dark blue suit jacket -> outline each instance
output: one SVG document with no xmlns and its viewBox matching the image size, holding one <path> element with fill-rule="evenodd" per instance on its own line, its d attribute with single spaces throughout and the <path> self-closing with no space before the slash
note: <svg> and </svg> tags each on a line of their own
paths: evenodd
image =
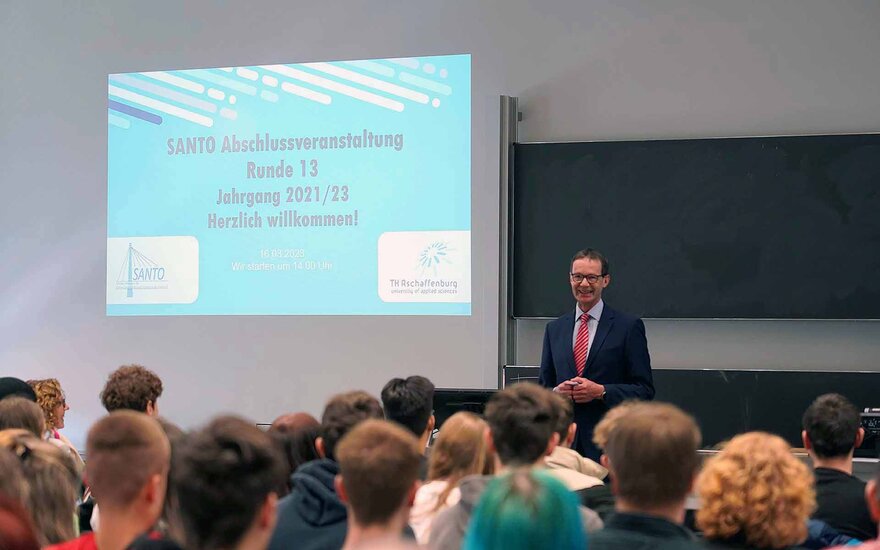
<svg viewBox="0 0 880 550">
<path fill-rule="evenodd" d="M 573 447 L 583 455 L 598 461 L 601 452 L 592 442 L 593 428 L 609 408 L 628 399 L 652 400 L 655 395 L 644 324 L 641 319 L 610 308 L 606 302 L 586 362 L 583 377 L 605 386 L 606 394 L 605 399 L 574 405 L 575 421 L 578 427 Z M 575 319 L 572 311 L 547 324 L 545 331 L 539 379 L 539 384 L 552 389 L 560 383 L 576 376 L 572 342 Z"/>
</svg>

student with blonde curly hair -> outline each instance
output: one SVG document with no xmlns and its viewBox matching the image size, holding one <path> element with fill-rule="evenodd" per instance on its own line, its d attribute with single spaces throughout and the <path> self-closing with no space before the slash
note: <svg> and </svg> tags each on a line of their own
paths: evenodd
<svg viewBox="0 0 880 550">
<path fill-rule="evenodd" d="M 26 381 L 34 390 L 37 397 L 37 403 L 42 410 L 46 423 L 46 433 L 44 438 L 55 440 L 63 444 L 71 453 L 75 460 L 82 464 L 82 459 L 77 449 L 68 438 L 58 431 L 64 427 L 65 412 L 70 409 L 67 404 L 65 394 L 58 380 L 54 378 L 46 379 L 30 380 Z"/>
<path fill-rule="evenodd" d="M 790 446 L 779 436 L 761 432 L 751 432 L 734 437 L 719 454 L 707 461 L 697 481 L 697 490 L 702 504 L 696 515 L 696 524 L 713 546 L 720 548 L 782 549 L 797 546 L 807 538 L 807 521 L 816 506 L 812 473 L 806 465 L 792 455 Z"/>
</svg>

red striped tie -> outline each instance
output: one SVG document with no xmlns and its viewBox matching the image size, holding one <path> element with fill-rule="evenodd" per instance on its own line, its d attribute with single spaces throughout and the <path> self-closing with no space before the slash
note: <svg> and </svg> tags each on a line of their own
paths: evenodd
<svg viewBox="0 0 880 550">
<path fill-rule="evenodd" d="M 582 376 L 585 368 L 589 341 L 589 329 L 588 325 L 589 315 L 584 312 L 581 316 L 579 329 L 576 338 L 574 350 L 574 354 L 577 376 Z"/>
</svg>

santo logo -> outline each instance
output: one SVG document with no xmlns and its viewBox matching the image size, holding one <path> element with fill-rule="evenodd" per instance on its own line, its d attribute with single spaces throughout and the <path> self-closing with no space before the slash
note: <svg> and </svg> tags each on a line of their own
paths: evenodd
<svg viewBox="0 0 880 550">
<path fill-rule="evenodd" d="M 136 249 L 129 243 L 128 250 L 116 280 L 116 289 L 125 289 L 127 297 L 133 297 L 134 290 L 145 290 L 150 289 L 159 290 L 168 288 L 167 270 L 165 266 L 155 261 Z"/>
</svg>

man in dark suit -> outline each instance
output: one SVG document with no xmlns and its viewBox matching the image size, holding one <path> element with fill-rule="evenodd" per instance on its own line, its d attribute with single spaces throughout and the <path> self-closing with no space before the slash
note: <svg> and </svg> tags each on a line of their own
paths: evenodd
<svg viewBox="0 0 880 550">
<path fill-rule="evenodd" d="M 573 295 L 577 303 L 576 309 L 549 323 L 545 331 L 539 381 L 544 386 L 573 400 L 577 433 L 572 447 L 583 455 L 598 461 L 601 452 L 592 442 L 593 428 L 609 408 L 625 400 L 634 398 L 649 400 L 655 395 L 643 320 L 608 307 L 602 299 L 602 292 L 610 283 L 608 260 L 598 251 L 590 248 L 577 252 L 572 260 L 569 278 Z"/>
</svg>

